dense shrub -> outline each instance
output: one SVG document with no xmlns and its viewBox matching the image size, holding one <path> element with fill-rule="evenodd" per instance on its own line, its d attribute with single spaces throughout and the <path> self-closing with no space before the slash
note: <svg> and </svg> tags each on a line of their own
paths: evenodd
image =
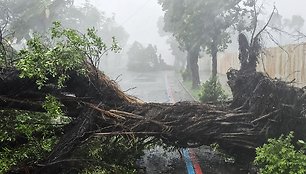
<svg viewBox="0 0 306 174">
<path fill-rule="evenodd" d="M 260 173 L 263 174 L 306 174 L 306 146 L 304 141 L 300 140 L 298 143 L 300 147 L 299 149 L 296 149 L 292 143 L 293 133 L 290 133 L 287 137 L 282 136 L 277 139 L 269 139 L 267 144 L 262 145 L 264 146 L 256 148 L 256 156 L 255 163 L 260 169 Z"/>
<path fill-rule="evenodd" d="M 202 83 L 201 92 L 199 96 L 201 102 L 213 102 L 222 101 L 226 100 L 227 96 L 222 88 L 222 86 L 219 81 L 217 77 L 210 77 L 210 79 L 203 84 Z"/>
</svg>

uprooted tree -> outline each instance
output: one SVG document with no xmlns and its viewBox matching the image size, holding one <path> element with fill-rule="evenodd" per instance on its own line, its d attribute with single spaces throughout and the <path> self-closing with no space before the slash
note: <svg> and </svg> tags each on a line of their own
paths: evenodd
<svg viewBox="0 0 306 174">
<path fill-rule="evenodd" d="M 94 66 L 105 51 L 118 49 L 115 41 L 111 48 L 106 47 L 100 38 L 96 37 L 93 30 L 88 30 L 88 35 L 81 35 L 69 29 L 62 29 L 57 22 L 52 31 L 52 37 L 56 42 L 52 43 L 52 47 L 36 37 L 28 43 L 28 49 L 20 52 L 13 66 L 1 68 L 0 77 L 0 89 L 1 129 L 21 123 L 25 125 L 42 125 L 52 133 L 46 134 L 39 129 L 28 133 L 19 134 L 10 139 L 1 137 L 0 146 L 2 153 L 11 148 L 18 148 L 29 142 L 32 137 L 43 139 L 54 137 L 59 138 L 49 148 L 38 161 L 32 162 L 28 156 L 21 163 L 10 166 L 10 172 L 15 173 L 29 172 L 38 173 L 57 173 L 83 170 L 88 165 L 101 165 L 112 168 L 105 157 L 110 156 L 113 163 L 120 162 L 114 154 L 119 150 L 119 142 L 126 146 L 132 141 L 142 147 L 160 140 L 168 146 L 185 147 L 195 147 L 217 143 L 227 152 L 236 156 L 241 159 L 252 159 L 255 154 L 255 148 L 265 143 L 268 138 L 294 131 L 297 138 L 306 140 L 306 120 L 305 111 L 306 99 L 303 89 L 294 87 L 284 82 L 267 77 L 263 74 L 255 71 L 230 70 L 227 75 L 229 84 L 233 94 L 233 100 L 229 106 L 182 102 L 174 104 L 146 103 L 125 94 L 118 87 L 115 82 L 111 80 Z M 99 161 L 86 158 L 80 158 L 79 155 L 91 151 L 92 143 L 96 143 L 101 147 L 108 144 L 114 145 L 118 149 L 113 149 L 103 153 Z M 40 114 L 46 114 L 54 119 L 46 124 L 39 122 Z M 131 151 L 125 151 L 121 156 L 128 158 Z M 122 142 L 119 135 L 127 139 Z M 249 52 L 254 48 L 248 47 Z M 100 141 L 93 141 L 98 137 Z M 92 152 L 92 156 L 99 154 Z M 246 56 L 242 52 L 240 56 Z M 23 115 L 21 120 L 19 114 Z"/>
</svg>

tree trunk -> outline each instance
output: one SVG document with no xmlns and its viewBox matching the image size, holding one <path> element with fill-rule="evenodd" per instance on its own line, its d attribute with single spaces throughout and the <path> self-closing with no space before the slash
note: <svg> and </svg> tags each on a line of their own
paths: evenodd
<svg viewBox="0 0 306 174">
<path fill-rule="evenodd" d="M 198 88 L 200 84 L 199 69 L 198 64 L 198 60 L 199 56 L 200 48 L 199 46 L 195 46 L 188 51 L 189 56 L 188 56 L 190 60 L 190 64 L 192 79 L 192 87 L 193 89 L 197 89 Z"/>
<path fill-rule="evenodd" d="M 188 81 L 192 80 L 191 64 L 190 57 L 191 57 L 189 51 L 187 53 L 187 62 L 185 71 L 183 75 L 183 79 L 184 81 Z"/>
<path fill-rule="evenodd" d="M 215 42 L 213 42 L 211 47 L 212 63 L 212 77 L 216 77 L 217 75 L 217 51 L 218 53 L 217 44 L 216 46 Z"/>
</svg>

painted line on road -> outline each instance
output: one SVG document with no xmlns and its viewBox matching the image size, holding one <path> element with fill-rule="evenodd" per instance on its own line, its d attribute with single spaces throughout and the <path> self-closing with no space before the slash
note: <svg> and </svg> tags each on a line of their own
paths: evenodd
<svg viewBox="0 0 306 174">
<path fill-rule="evenodd" d="M 195 153 L 193 149 L 189 149 L 189 154 L 191 158 L 192 163 L 196 174 L 203 174 L 203 173 L 202 171 L 199 163 Z"/>
<path fill-rule="evenodd" d="M 171 88 L 168 80 L 168 76 L 169 75 L 165 74 L 165 83 L 168 97 L 170 101 L 170 103 L 173 103 L 174 105 L 175 101 L 175 100 L 172 89 Z"/>
<path fill-rule="evenodd" d="M 182 149 L 182 152 L 183 156 L 186 166 L 188 174 L 203 174 L 199 163 L 198 162 L 197 158 L 193 149 Z M 165 82 L 167 93 L 169 100 L 171 103 L 175 103 L 175 100 L 172 89 L 170 86 L 167 73 L 166 75 L 165 73 Z M 190 157 L 191 155 L 191 159 Z"/>
<path fill-rule="evenodd" d="M 184 160 L 186 165 L 188 174 L 195 174 L 195 171 L 192 164 L 192 161 L 189 155 L 188 149 L 182 149 L 183 155 Z"/>
</svg>

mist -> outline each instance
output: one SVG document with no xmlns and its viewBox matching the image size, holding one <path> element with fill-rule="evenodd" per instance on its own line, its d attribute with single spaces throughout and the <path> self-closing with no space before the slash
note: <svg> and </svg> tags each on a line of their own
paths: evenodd
<svg viewBox="0 0 306 174">
<path fill-rule="evenodd" d="M 162 54 L 162 58 L 169 64 L 173 64 L 174 57 L 171 53 L 170 49 L 169 44 L 166 43 L 167 38 L 160 36 L 158 32 L 157 22 L 160 17 L 164 16 L 164 12 L 163 12 L 161 7 L 156 0 L 90 0 L 91 3 L 101 11 L 105 12 L 106 16 L 114 16 L 117 23 L 123 26 L 130 36 L 128 41 L 129 45 L 136 41 L 140 42 L 146 45 L 149 44 L 153 44 L 158 46 L 158 52 Z M 271 1 L 267 0 L 263 0 L 258 2 L 259 5 L 264 4 L 263 9 L 265 15 L 261 18 L 266 21 L 268 17 L 272 11 L 274 5 L 276 6 L 277 12 L 285 18 L 290 18 L 294 15 L 299 15 L 306 19 L 306 12 L 304 8 L 306 6 L 306 2 L 302 0 L 277 0 Z M 75 3 L 79 5 L 83 4 L 86 1 L 82 0 L 77 0 Z M 237 35 L 233 39 L 235 44 L 237 44 L 236 40 Z M 237 50 L 237 45 L 233 47 Z M 305 32 L 305 26 L 304 29 Z"/>
<path fill-rule="evenodd" d="M 166 42 L 166 38 L 160 36 L 158 33 L 157 23 L 159 18 L 164 15 L 161 7 L 157 2 L 157 0 L 110 0 L 112 1 L 104 0 L 91 0 L 90 2 L 94 4 L 98 9 L 104 12 L 108 16 L 114 16 L 118 24 L 123 26 L 130 36 L 128 43 L 131 44 L 135 41 L 141 42 L 146 45 L 151 44 L 158 46 L 158 51 L 162 54 L 163 58 L 167 63 L 172 64 L 174 59 L 173 55 L 171 55 L 170 47 Z M 77 0 L 75 5 L 82 5 L 84 2 L 84 0 Z"/>
<path fill-rule="evenodd" d="M 74 173 L 111 173 L 147 174 L 166 173 L 207 173 L 230 174 L 269 173 L 305 173 L 306 155 L 306 21 L 306 2 L 301 0 L 115 0 L 0 0 L 0 173 L 35 173 L 39 174 Z"/>
</svg>

